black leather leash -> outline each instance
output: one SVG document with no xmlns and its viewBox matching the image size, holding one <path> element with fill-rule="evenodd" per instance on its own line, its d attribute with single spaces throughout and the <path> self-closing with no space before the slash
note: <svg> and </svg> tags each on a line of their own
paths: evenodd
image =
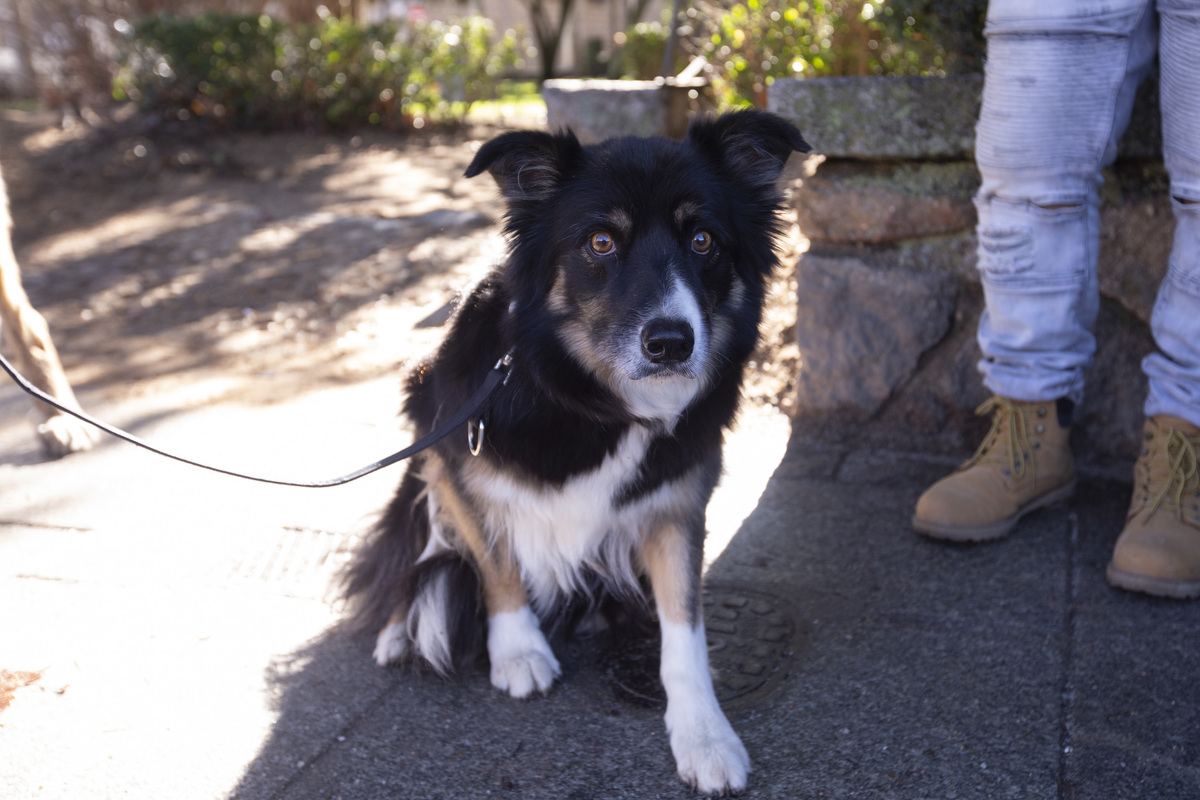
<svg viewBox="0 0 1200 800">
<path fill-rule="evenodd" d="M 404 449 L 346 475 L 329 480 L 310 482 L 294 482 L 253 476 L 191 460 L 157 448 L 122 430 L 101 421 L 81 411 L 67 407 L 29 382 L 0 354 L 0 366 L 25 392 L 60 411 L 98 428 L 106 433 L 161 456 L 190 465 L 229 476 L 275 485 L 305 488 L 323 488 L 343 485 L 415 455 L 435 444 L 467 424 L 470 447 L 474 454 L 482 442 L 482 424 L 476 416 L 485 406 L 498 388 L 507 383 L 511 371 L 512 357 L 511 351 L 500 359 L 460 410 L 428 434 Z"/>
</svg>

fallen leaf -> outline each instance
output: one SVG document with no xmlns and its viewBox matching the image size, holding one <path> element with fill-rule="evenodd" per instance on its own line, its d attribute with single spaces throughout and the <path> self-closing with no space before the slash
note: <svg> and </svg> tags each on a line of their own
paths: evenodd
<svg viewBox="0 0 1200 800">
<path fill-rule="evenodd" d="M 16 690 L 32 684 L 39 680 L 43 675 L 39 672 L 0 670 L 0 711 L 6 709 L 14 697 Z"/>
</svg>

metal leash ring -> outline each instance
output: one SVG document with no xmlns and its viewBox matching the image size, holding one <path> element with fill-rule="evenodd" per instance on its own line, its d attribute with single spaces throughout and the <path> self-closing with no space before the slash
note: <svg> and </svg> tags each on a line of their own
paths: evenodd
<svg viewBox="0 0 1200 800">
<path fill-rule="evenodd" d="M 482 418 L 468 420 L 467 427 L 467 437 L 469 450 L 472 456 L 478 456 L 482 449 L 485 433 L 486 424 Z"/>
</svg>

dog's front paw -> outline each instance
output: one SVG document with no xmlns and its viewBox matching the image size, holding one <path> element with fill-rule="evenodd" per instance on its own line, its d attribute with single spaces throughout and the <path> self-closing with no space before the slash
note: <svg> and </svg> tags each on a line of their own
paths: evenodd
<svg viewBox="0 0 1200 800">
<path fill-rule="evenodd" d="M 404 622 L 390 622 L 378 634 L 375 647 L 373 653 L 373 657 L 377 665 L 382 666 L 398 663 L 403 660 L 408 651 L 410 642 Z"/>
<path fill-rule="evenodd" d="M 511 655 L 500 660 L 492 659 L 491 670 L 491 682 L 497 688 L 508 692 L 512 697 L 520 699 L 530 696 L 535 690 L 542 694 L 548 693 L 555 679 L 561 675 L 561 667 L 551 652 L 528 651 Z"/>
<path fill-rule="evenodd" d="M 490 674 L 492 685 L 518 699 L 528 697 L 535 691 L 545 694 L 561 674 L 560 666 L 544 637 L 536 618 L 527 606 L 515 612 L 502 612 L 489 618 L 488 647 L 491 669 Z"/>
<path fill-rule="evenodd" d="M 679 777 L 704 795 L 722 795 L 739 792 L 745 788 L 750 765 L 748 753 L 739 738 L 723 715 L 705 718 L 690 718 L 673 722 L 668 713 L 668 725 L 672 750 L 676 760 Z"/>
<path fill-rule="evenodd" d="M 45 453 L 55 459 L 72 453 L 90 449 L 97 440 L 95 429 L 80 420 L 65 414 L 56 414 L 49 417 L 36 428 Z"/>
</svg>

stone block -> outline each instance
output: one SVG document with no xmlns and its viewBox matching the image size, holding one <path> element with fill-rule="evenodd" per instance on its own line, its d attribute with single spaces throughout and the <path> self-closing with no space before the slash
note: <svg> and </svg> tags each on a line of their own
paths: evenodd
<svg viewBox="0 0 1200 800">
<path fill-rule="evenodd" d="M 979 183 L 978 171 L 972 162 L 869 162 L 829 161 L 822 165 L 793 192 L 800 231 L 813 242 L 846 243 L 884 243 L 957 232 L 973 227 L 976 217 L 972 199 Z"/>
<path fill-rule="evenodd" d="M 983 76 L 975 74 L 940 78 L 886 77 L 780 78 L 772 83 L 768 97 L 768 108 L 796 123 L 817 152 L 832 158 L 869 159 L 959 159 L 973 156 L 975 127 L 981 100 Z M 1152 76 L 1139 87 L 1130 122 L 1117 148 L 1122 157 L 1155 158 L 1162 154 L 1158 82 Z"/>
<path fill-rule="evenodd" d="M 922 359 L 920 365 L 908 382 L 892 396 L 877 418 L 875 423 L 904 432 L 900 435 L 912 437 L 910 449 L 928 449 L 959 453 L 972 451 L 977 445 L 989 424 L 974 415 L 975 409 L 991 394 L 982 384 L 978 364 L 982 356 L 976 334 L 983 303 L 981 286 L 960 286 L 951 329 Z"/>
<path fill-rule="evenodd" d="M 951 275 L 894 268 L 882 269 L 853 257 L 825 256 L 810 251 L 801 258 L 797 268 L 798 296 L 797 339 L 802 361 L 797 381 L 797 405 L 804 410 L 846 410 L 870 417 L 913 373 L 923 353 L 938 342 L 951 326 L 958 281 Z"/>
<path fill-rule="evenodd" d="M 1073 446 L 1087 461 L 1105 463 L 1116 461 L 1133 461 L 1138 455 L 1143 417 L 1143 407 L 1147 391 L 1147 380 L 1141 368 L 1142 359 L 1155 348 L 1148 327 L 1135 320 L 1117 304 L 1107 300 L 1101 303 L 1101 310 L 1093 330 L 1097 343 L 1096 359 L 1087 372 L 1083 400 L 1077 412 Z"/>
<path fill-rule="evenodd" d="M 1130 122 L 1117 146 L 1120 158 L 1139 158 L 1162 159 L 1162 131 L 1158 75 L 1151 75 L 1139 88 L 1131 114 Z"/>
<path fill-rule="evenodd" d="M 1105 185 L 1102 198 L 1098 274 L 1102 294 L 1113 298 L 1144 323 L 1148 324 L 1159 286 L 1165 275 L 1173 241 L 1175 224 L 1169 194 L 1169 181 L 1161 162 L 1126 161 L 1118 163 L 1105 172 Z"/>
<path fill-rule="evenodd" d="M 662 134 L 665 129 L 666 106 L 663 97 L 663 87 L 653 81 L 575 80 L 546 80 L 542 93 L 547 109 L 547 122 L 550 130 L 569 128 L 585 143 L 598 141 L 617 135 L 649 136 Z"/>
<path fill-rule="evenodd" d="M 1098 269 L 1101 293 L 1116 300 L 1141 321 L 1148 324 L 1155 302 L 1158 288 L 1166 273 L 1173 238 L 1174 222 L 1168 198 L 1157 201 L 1145 199 L 1121 206 L 1104 208 L 1101 214 L 1101 240 Z"/>
<path fill-rule="evenodd" d="M 923 271 L 936 271 L 955 275 L 965 282 L 978 284 L 980 280 L 978 269 L 978 242 L 975 229 L 973 225 L 966 230 L 952 234 L 911 239 L 899 242 L 889 247 L 889 258 L 898 267 Z"/>
<path fill-rule="evenodd" d="M 691 93 L 702 94 L 708 83 L 702 79 L 637 81 L 633 80 L 558 79 L 546 81 L 541 92 L 547 109 L 547 125 L 551 131 L 570 127 L 583 143 L 592 143 L 616 136 L 663 136 L 680 138 L 685 134 L 690 112 L 695 103 L 690 98 Z"/>
<path fill-rule="evenodd" d="M 894 77 L 844 77 L 801 79 L 776 79 L 769 89 L 768 108 L 796 123 L 816 152 L 829 157 L 872 160 L 901 159 L 963 159 L 973 156 L 975 123 L 978 115 L 982 85 L 982 75 L 967 75 L 942 78 Z"/>
</svg>

